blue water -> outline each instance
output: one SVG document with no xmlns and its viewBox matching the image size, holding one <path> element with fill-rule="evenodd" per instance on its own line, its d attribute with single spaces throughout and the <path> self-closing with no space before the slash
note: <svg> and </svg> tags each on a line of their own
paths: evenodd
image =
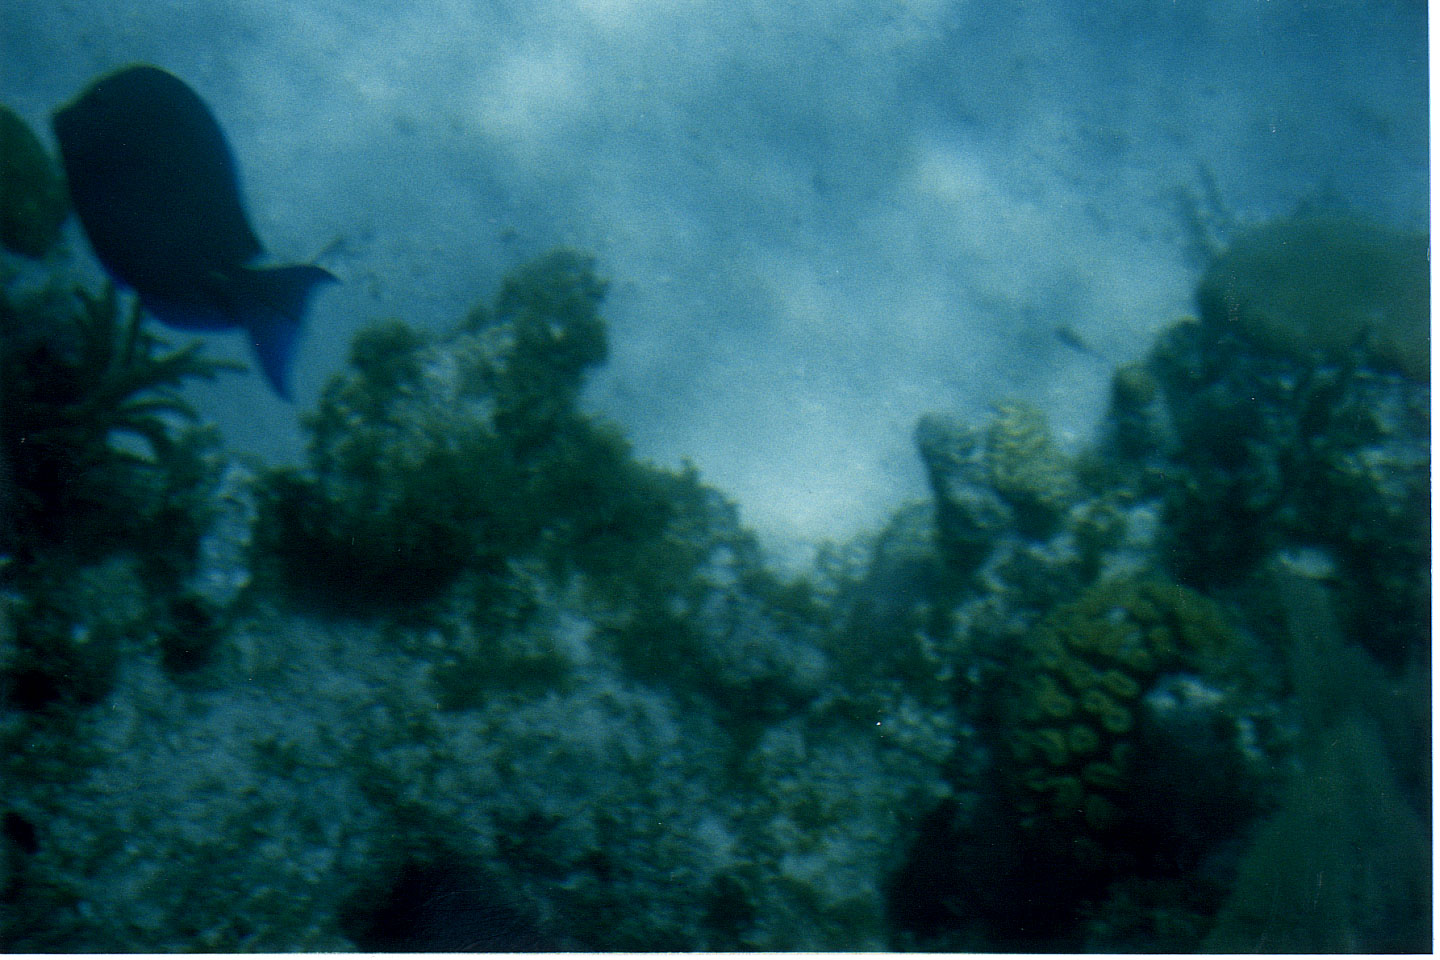
<svg viewBox="0 0 1440 960">
<path fill-rule="evenodd" d="M 1196 239 L 1305 205 L 1356 209 L 1404 228 L 1427 222 L 1426 9 L 1415 0 L 1007 3 L 902 0 L 438 0 L 429 3 L 231 0 L 7 0 L 0 14 L 0 98 L 45 132 L 48 113 L 100 72 L 141 59 L 182 75 L 212 106 L 236 149 L 255 227 L 279 262 L 307 258 L 338 241 L 324 262 L 344 280 L 317 298 L 297 363 L 295 406 L 276 401 L 258 375 L 228 377 L 194 391 L 231 445 L 294 461 L 303 442 L 297 419 L 339 365 L 355 328 L 384 315 L 442 329 L 491 292 L 503 271 L 560 242 L 595 253 L 610 278 L 611 363 L 592 381 L 585 403 L 621 422 L 641 454 L 670 465 L 687 459 L 741 504 L 743 515 L 779 553 L 874 525 L 899 501 L 924 489 L 909 434 L 918 414 L 940 408 L 976 418 L 993 400 L 1016 395 L 1041 403 L 1064 435 L 1083 440 L 1100 412 L 1113 365 L 1143 354 L 1154 332 L 1188 309 L 1201 258 Z M 1092 349 L 1080 352 L 1053 334 L 1063 327 Z M 243 361 L 244 345 L 232 339 L 219 350 Z"/>
</svg>

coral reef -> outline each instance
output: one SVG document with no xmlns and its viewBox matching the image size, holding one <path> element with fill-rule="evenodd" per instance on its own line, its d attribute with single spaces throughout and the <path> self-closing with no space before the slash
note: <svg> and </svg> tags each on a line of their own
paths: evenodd
<svg viewBox="0 0 1440 960">
<path fill-rule="evenodd" d="M 1248 768 L 1242 748 L 1250 704 L 1234 679 L 1223 676 L 1239 657 L 1240 641 L 1211 601 L 1185 587 L 1157 580 L 1101 582 L 1072 603 L 1060 606 L 1025 634 L 998 705 L 994 738 L 999 747 L 997 765 L 1013 797 L 1013 809 L 1026 845 L 1059 868 L 1098 874 L 1152 871 L 1157 863 L 1190 865 L 1205 850 L 1243 823 L 1260 775 Z M 1174 777 L 1157 775 L 1155 766 L 1181 767 L 1177 793 L 1168 795 L 1157 787 Z M 1192 761 L 1203 761 L 1212 773 L 1203 792 Z M 1176 813 L 1176 804 L 1210 809 L 1208 818 Z"/>
<path fill-rule="evenodd" d="M 327 384 L 318 410 L 305 419 L 311 435 L 308 470 L 278 472 L 271 481 L 272 542 L 292 560 L 293 575 L 338 598 L 414 600 L 444 588 L 461 570 L 530 549 L 546 538 L 551 554 L 602 565 L 616 538 L 652 539 L 667 521 L 671 490 L 684 480 L 631 462 L 625 440 L 611 427 L 585 417 L 573 407 L 586 370 L 605 357 L 605 333 L 597 311 L 605 289 L 587 258 L 561 250 L 509 277 L 492 310 L 478 309 L 449 337 L 428 337 L 393 319 L 361 331 L 352 347 L 349 370 Z"/>
<path fill-rule="evenodd" d="M 29 951 L 656 950 L 1420 950 L 1429 942 L 1428 392 L 1381 348 L 1286 350 L 1210 317 L 1169 327 L 1144 360 L 1116 371 L 1108 414 L 1093 447 L 1062 450 L 1038 409 L 1012 400 L 978 426 L 940 412 L 921 418 L 914 435 L 932 495 L 900 507 L 879 531 L 825 548 L 805 576 L 776 576 L 731 503 L 690 469 L 668 470 L 635 459 L 618 428 L 579 409 L 585 374 L 605 359 L 604 286 L 588 257 L 560 250 L 519 269 L 451 332 L 426 334 L 394 319 L 367 327 L 305 421 L 311 444 L 300 468 L 268 468 L 227 456 L 212 429 L 194 425 L 176 389 L 220 366 L 156 340 L 114 293 L 79 295 L 51 257 L 31 268 L 56 274 L 31 294 L 0 285 L 4 529 L 0 611 L 0 943 Z"/>
<path fill-rule="evenodd" d="M 6 942 L 38 949 L 126 944 L 154 949 L 320 949 L 483 946 L 618 949 L 884 947 L 889 939 L 881 886 L 908 849 L 913 826 L 894 814 L 945 792 L 938 768 L 954 742 L 953 711 L 872 694 L 861 707 L 832 682 L 829 608 L 808 586 L 775 578 L 727 501 L 688 471 L 665 471 L 632 459 L 616 431 L 574 409 L 580 374 L 600 355 L 599 286 L 584 259 L 559 253 L 512 277 L 491 309 L 476 310 L 452 336 L 423 337 L 394 322 L 364 332 L 312 418 L 313 456 L 307 470 L 254 472 L 235 462 L 207 461 L 201 502 L 189 502 L 192 553 L 161 582 L 144 564 L 108 559 L 95 575 L 129 571 L 138 615 L 111 627 L 95 682 L 38 710 L 18 709 L 13 682 L 39 646 L 20 600 L 7 608 L 0 653 L 9 688 L 0 717 L 12 818 L 35 826 L 33 842 L 3 850 L 13 889 L 0 911 Z M 382 582 L 427 557 L 388 555 L 403 541 L 421 552 L 454 543 L 424 589 Z M 56 593 L 66 612 L 46 636 L 99 635 L 101 612 Z M 343 578 L 358 578 L 378 595 L 360 607 Z M 225 883 L 200 884 L 218 858 L 228 863 Z M 116 824 L 145 824 L 116 846 Z M 346 616 L 336 617 L 331 590 L 345 591 Z M 423 477 L 416 459 L 451 481 Z"/>
<path fill-rule="evenodd" d="M 1172 454 L 1148 467 L 1114 449 L 1113 464 L 1146 472 L 1145 485 L 1164 501 L 1169 561 L 1183 578 L 1196 584 L 1224 584 L 1251 572 L 1274 551 L 1299 545 L 1324 551 L 1345 588 L 1340 599 L 1352 631 L 1383 661 L 1398 666 L 1429 642 L 1424 616 L 1429 596 L 1429 387 L 1399 374 L 1366 366 L 1303 363 L 1291 358 L 1258 353 L 1207 324 L 1182 321 L 1163 332 L 1144 363 L 1163 391 L 1167 422 L 1178 439 Z"/>
<path fill-rule="evenodd" d="M 1073 601 L 1059 603 L 1042 616 L 1012 608 L 997 616 L 994 593 L 960 590 L 945 598 L 952 615 L 929 623 L 945 632 L 925 639 L 927 649 L 949 651 L 954 695 L 968 724 L 969 763 L 949 762 L 953 797 L 934 810 L 891 891 L 891 906 L 904 944 L 922 950 L 1075 950 L 1086 946 L 1087 937 L 1125 935 L 1108 897 L 1128 898 L 1141 880 L 1166 893 L 1151 908 L 1201 918 L 1213 909 L 1214 890 L 1200 880 L 1219 868 L 1275 786 L 1270 772 L 1284 747 L 1270 706 L 1276 690 L 1256 672 L 1265 658 L 1208 598 L 1150 572 L 1102 577 Z M 1119 571 L 1134 542 L 1115 541 L 1104 565 Z M 1207 927 L 1197 920 L 1183 949 L 1194 949 Z M 1133 943 L 1100 939 L 1098 949 L 1118 949 Z M 1043 916 L 1028 905 L 1045 900 Z"/>
<path fill-rule="evenodd" d="M 1203 322 L 1232 332 L 1255 345 L 1307 363 L 1314 358 L 1341 362 L 1357 349 L 1379 365 L 1398 370 L 1419 382 L 1429 382 L 1429 283 L 1428 236 L 1395 231 L 1354 217 L 1299 216 L 1270 221 L 1240 233 L 1209 265 L 1196 293 Z"/>
<path fill-rule="evenodd" d="M 916 441 L 932 480 L 935 554 L 955 576 L 932 578 L 917 647 L 961 657 L 956 693 L 981 761 L 952 774 L 953 794 L 933 811 L 890 893 L 900 944 L 928 949 L 1388 949 L 1428 944 L 1425 823 L 1428 819 L 1429 585 L 1429 389 L 1414 348 L 1415 242 L 1348 223 L 1303 221 L 1258 230 L 1218 256 L 1198 294 L 1204 320 L 1183 319 L 1164 331 L 1144 361 L 1119 368 L 1096 446 L 1067 461 L 1018 445 L 1073 476 L 1047 482 L 1067 503 L 1056 524 L 1022 530 L 978 430 L 936 414 L 922 419 Z M 1329 304 L 1311 298 L 1317 250 L 1343 258 Z M 1324 838 L 1306 837 L 1304 823 L 1348 818 L 1370 837 L 1336 826 Z M 1334 870 L 1324 909 L 1301 891 Z M 1271 576 L 1277 562 L 1303 574 Z M 1047 902 L 1043 917 L 1025 905 Z"/>
</svg>

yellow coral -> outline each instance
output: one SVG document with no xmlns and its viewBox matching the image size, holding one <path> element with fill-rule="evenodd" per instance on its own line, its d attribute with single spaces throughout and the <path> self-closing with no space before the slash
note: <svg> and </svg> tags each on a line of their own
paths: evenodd
<svg viewBox="0 0 1440 960">
<path fill-rule="evenodd" d="M 1002 401 L 996 405 L 996 414 L 985 434 L 991 484 L 997 493 L 1015 509 L 1017 522 L 1023 531 L 1037 533 L 1051 529 L 1077 497 L 1078 485 L 1071 465 L 1054 440 L 1045 414 L 1032 404 L 1020 401 Z"/>
</svg>

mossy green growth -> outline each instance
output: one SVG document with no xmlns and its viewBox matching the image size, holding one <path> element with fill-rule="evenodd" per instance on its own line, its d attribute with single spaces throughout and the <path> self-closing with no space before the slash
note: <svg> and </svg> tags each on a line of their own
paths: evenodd
<svg viewBox="0 0 1440 960">
<path fill-rule="evenodd" d="M 68 195 L 60 172 L 30 128 L 13 110 L 0 103 L 0 245 L 16 253 L 35 258 L 43 257 L 59 240 L 60 230 L 69 210 Z"/>
<path fill-rule="evenodd" d="M 308 472 L 280 471 L 270 477 L 273 512 L 279 527 L 276 548 L 324 591 L 360 597 L 377 592 L 414 596 L 430 591 L 474 556 L 487 522 L 498 523 L 504 515 L 509 465 L 476 370 L 487 363 L 482 351 L 452 349 L 394 319 L 363 329 L 352 344 L 349 368 L 327 382 L 318 409 L 304 418 L 310 435 Z"/>
<path fill-rule="evenodd" d="M 1421 383 L 1429 381 L 1429 286 L 1428 235 L 1393 230 L 1351 216 L 1281 218 L 1242 233 L 1208 267 L 1196 293 L 1201 316 L 1205 323 L 1225 328 L 1262 347 L 1307 362 L 1315 358 L 1333 361 L 1360 347 L 1372 361 L 1397 369 Z"/>
<path fill-rule="evenodd" d="M 271 481 L 275 544 L 310 582 L 333 596 L 388 600 L 433 596 L 466 568 L 491 567 L 518 553 L 543 549 L 557 562 L 602 566 L 663 527 L 670 515 L 667 473 L 635 463 L 619 431 L 574 409 L 586 370 L 606 358 L 605 327 L 598 310 L 606 288 L 588 258 L 564 249 L 543 257 L 508 277 L 492 309 L 476 309 L 450 336 L 423 335 L 397 320 L 380 322 L 356 336 L 348 368 L 326 384 L 318 410 L 305 418 L 311 435 L 308 472 L 277 472 Z"/>
<path fill-rule="evenodd" d="M 541 438 L 571 412 L 583 381 L 584 371 L 605 361 L 609 353 L 605 327 L 597 312 L 608 285 L 593 272 L 593 261 L 574 252 L 562 249 L 516 271 L 505 279 L 494 307 L 495 320 L 513 330 L 513 343 L 494 386 L 499 408 L 496 415 L 500 428 L 518 442 Z"/>
</svg>

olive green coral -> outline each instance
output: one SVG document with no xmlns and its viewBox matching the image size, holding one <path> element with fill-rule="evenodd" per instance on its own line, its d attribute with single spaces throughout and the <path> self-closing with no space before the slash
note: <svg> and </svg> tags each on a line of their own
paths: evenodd
<svg viewBox="0 0 1440 960">
<path fill-rule="evenodd" d="M 1023 835 L 1039 847 L 1083 870 L 1102 869 L 1129 855 L 1126 839 L 1133 827 L 1132 808 L 1155 799 L 1137 796 L 1146 758 L 1144 726 L 1151 712 L 1143 700 L 1155 692 L 1160 678 L 1175 674 L 1216 679 L 1238 640 L 1213 603 L 1192 590 L 1157 578 L 1103 583 L 1051 613 L 1027 633 L 1000 712 L 1001 767 Z"/>
</svg>

